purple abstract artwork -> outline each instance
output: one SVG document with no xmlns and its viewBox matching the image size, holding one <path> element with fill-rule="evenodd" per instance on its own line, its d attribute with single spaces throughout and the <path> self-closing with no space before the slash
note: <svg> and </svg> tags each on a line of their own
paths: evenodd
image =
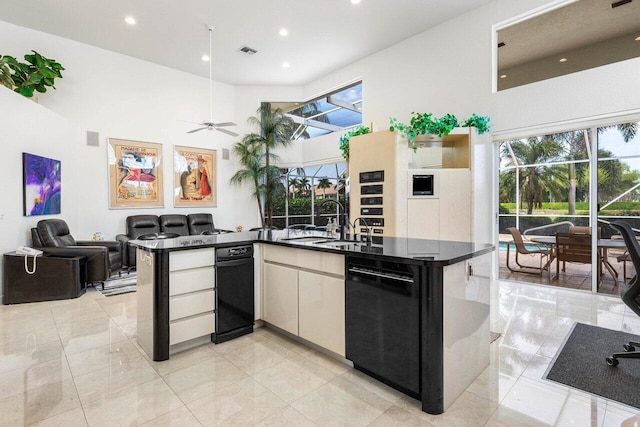
<svg viewBox="0 0 640 427">
<path fill-rule="evenodd" d="M 23 153 L 23 174 L 24 216 L 59 214 L 61 211 L 61 161 L 26 153 Z"/>
</svg>

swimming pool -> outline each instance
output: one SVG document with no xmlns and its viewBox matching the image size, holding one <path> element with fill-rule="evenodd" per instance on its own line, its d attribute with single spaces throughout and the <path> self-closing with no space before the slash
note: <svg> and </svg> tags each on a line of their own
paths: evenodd
<svg viewBox="0 0 640 427">
<path fill-rule="evenodd" d="M 531 244 L 525 244 L 525 248 L 528 250 L 532 251 L 539 250 L 539 249 L 544 248 L 545 245 Z M 506 251 L 508 242 L 499 242 L 499 250 L 504 251 Z M 510 249 L 515 250 L 515 246 L 512 241 L 511 243 L 512 247 L 513 248 Z"/>
</svg>

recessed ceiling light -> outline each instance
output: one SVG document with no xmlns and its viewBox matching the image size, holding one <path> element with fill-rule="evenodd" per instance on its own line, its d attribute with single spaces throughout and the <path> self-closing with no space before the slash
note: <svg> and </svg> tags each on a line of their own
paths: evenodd
<svg viewBox="0 0 640 427">
<path fill-rule="evenodd" d="M 351 4 L 355 5 L 360 4 L 361 0 L 351 0 Z"/>
<path fill-rule="evenodd" d="M 207 62 L 211 59 L 210 58 L 209 56 L 205 54 L 206 55 L 202 55 L 201 59 L 206 62 Z"/>
<path fill-rule="evenodd" d="M 127 24 L 131 25 L 135 25 L 136 23 L 136 22 L 135 18 L 131 16 L 128 16 L 124 19 Z"/>
<path fill-rule="evenodd" d="M 564 57 L 560 59 L 559 58 L 559 62 L 564 63 L 562 62 L 567 62 L 567 58 L 564 58 Z"/>
<path fill-rule="evenodd" d="M 279 30 L 279 34 L 284 37 L 288 36 L 289 33 L 287 29 L 283 27 Z"/>
<path fill-rule="evenodd" d="M 286 69 L 290 67 L 290 64 L 287 62 L 283 62 L 282 64 L 282 68 Z"/>
<path fill-rule="evenodd" d="M 507 78 L 507 75 L 505 74 L 501 74 L 503 75 L 500 75 L 501 80 L 502 79 Z"/>
</svg>

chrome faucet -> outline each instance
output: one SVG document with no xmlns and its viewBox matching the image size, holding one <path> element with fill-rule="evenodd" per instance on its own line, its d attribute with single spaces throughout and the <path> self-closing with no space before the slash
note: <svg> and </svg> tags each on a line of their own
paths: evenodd
<svg viewBox="0 0 640 427">
<path fill-rule="evenodd" d="M 325 199 L 318 205 L 317 210 L 316 217 L 318 221 L 320 217 L 321 207 L 325 204 L 331 202 L 336 204 L 339 208 L 338 218 L 338 222 L 340 233 L 340 240 L 346 240 L 346 229 L 349 222 L 345 208 L 338 200 L 334 199 Z"/>
<path fill-rule="evenodd" d="M 366 232 L 365 242 L 368 244 L 372 243 L 371 229 L 368 225 L 365 219 L 361 217 L 359 217 L 354 220 L 352 227 L 354 231 L 354 236 L 357 236 L 357 223 L 359 222 L 365 226 Z"/>
</svg>

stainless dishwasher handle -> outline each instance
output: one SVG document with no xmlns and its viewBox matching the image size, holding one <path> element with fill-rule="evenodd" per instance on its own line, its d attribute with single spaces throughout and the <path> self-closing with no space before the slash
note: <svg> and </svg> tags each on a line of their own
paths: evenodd
<svg viewBox="0 0 640 427">
<path fill-rule="evenodd" d="M 356 267 L 352 267 L 347 270 L 353 273 L 367 275 L 391 280 L 400 281 L 408 283 L 412 283 L 415 281 L 411 278 L 405 277 L 398 275 L 393 275 L 381 273 L 371 270 L 358 268 Z"/>
</svg>

